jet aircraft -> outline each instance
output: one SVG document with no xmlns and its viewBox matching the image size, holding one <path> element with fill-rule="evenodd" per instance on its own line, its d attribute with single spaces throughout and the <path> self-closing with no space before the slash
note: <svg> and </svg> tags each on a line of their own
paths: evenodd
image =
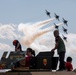
<svg viewBox="0 0 76 75">
<path fill-rule="evenodd" d="M 59 18 L 59 17 L 55 12 L 54 15 L 55 13 L 55 18 L 59 21 L 60 21 Z"/>
<path fill-rule="evenodd" d="M 64 32 L 67 34 L 67 29 L 62 26 Z"/>
<path fill-rule="evenodd" d="M 67 42 L 67 37 L 66 37 L 63 35 L 62 35 L 64 40 Z"/>
<path fill-rule="evenodd" d="M 68 26 L 67 22 L 69 22 L 63 18 L 61 19 L 63 19 L 63 23 L 67 26 Z"/>
<path fill-rule="evenodd" d="M 60 28 L 58 27 L 60 26 L 58 26 L 54 23 L 56 29 Z"/>
<path fill-rule="evenodd" d="M 51 12 L 49 12 L 46 10 L 45 9 L 47 16 L 49 16 L 51 19 L 50 13 Z"/>
</svg>

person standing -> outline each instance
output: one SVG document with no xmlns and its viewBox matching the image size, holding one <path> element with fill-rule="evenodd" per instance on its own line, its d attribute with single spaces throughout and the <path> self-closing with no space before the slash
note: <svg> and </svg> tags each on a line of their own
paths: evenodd
<svg viewBox="0 0 76 75">
<path fill-rule="evenodd" d="M 15 40 L 12 42 L 15 47 L 15 52 L 19 52 L 23 50 L 22 49 L 20 42 L 17 40 Z M 20 62 L 19 61 L 15 63 L 13 67 L 16 67 L 14 68 L 19 67 L 20 67 Z"/>
<path fill-rule="evenodd" d="M 55 30 L 53 34 L 54 34 L 55 40 L 55 44 L 56 42 L 55 46 L 51 51 L 55 52 L 53 51 L 57 49 L 57 52 L 59 56 L 59 62 L 60 60 L 59 67 L 58 71 L 62 71 L 65 70 L 65 62 L 64 62 L 66 50 L 65 45 L 62 39 L 59 35 L 59 31 L 57 30 Z"/>
<path fill-rule="evenodd" d="M 18 40 L 14 40 L 13 43 L 13 44 L 15 47 L 15 51 L 22 51 L 22 48 L 20 42 Z"/>
</svg>

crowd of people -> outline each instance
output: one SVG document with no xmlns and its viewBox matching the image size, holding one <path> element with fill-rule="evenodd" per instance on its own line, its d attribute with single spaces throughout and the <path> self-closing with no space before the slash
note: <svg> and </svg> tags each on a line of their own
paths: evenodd
<svg viewBox="0 0 76 75">
<path fill-rule="evenodd" d="M 66 50 L 64 42 L 60 36 L 59 35 L 59 31 L 57 30 L 55 30 L 53 34 L 54 34 L 55 40 L 55 47 L 50 51 L 55 52 L 56 49 L 59 56 L 59 62 L 60 60 L 59 64 L 59 68 L 58 71 L 64 71 L 62 70 L 72 71 L 73 70 L 72 59 L 71 57 L 67 57 L 66 61 L 64 61 L 66 52 Z M 25 67 L 29 67 L 30 63 L 30 58 L 35 57 L 35 51 L 31 48 L 27 48 L 26 53 L 25 59 L 26 63 Z M 22 48 L 20 42 L 18 40 L 14 40 L 13 43 L 13 44 L 15 47 L 15 51 L 22 51 Z"/>
</svg>

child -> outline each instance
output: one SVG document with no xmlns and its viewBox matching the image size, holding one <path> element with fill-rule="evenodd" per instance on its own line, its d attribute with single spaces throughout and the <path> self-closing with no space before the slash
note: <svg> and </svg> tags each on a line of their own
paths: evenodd
<svg viewBox="0 0 76 75">
<path fill-rule="evenodd" d="M 68 71 L 72 71 L 73 69 L 73 67 L 71 63 L 72 63 L 72 58 L 71 57 L 67 57 L 65 65 L 67 70 Z"/>
<path fill-rule="evenodd" d="M 14 40 L 13 43 L 13 44 L 15 47 L 15 51 L 22 51 L 22 48 L 20 42 L 18 40 Z"/>
<path fill-rule="evenodd" d="M 35 51 L 30 48 L 27 48 L 26 54 L 27 56 L 25 58 L 25 63 L 26 61 L 25 66 L 28 67 L 30 66 L 30 59 L 33 57 L 35 57 Z"/>
</svg>

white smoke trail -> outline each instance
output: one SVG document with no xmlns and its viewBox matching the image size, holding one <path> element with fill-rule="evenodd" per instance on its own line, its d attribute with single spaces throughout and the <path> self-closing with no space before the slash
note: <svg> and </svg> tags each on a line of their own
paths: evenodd
<svg viewBox="0 0 76 75">
<path fill-rule="evenodd" d="M 29 34 L 31 33 L 27 30 L 29 29 L 31 32 L 32 30 L 31 34 L 34 30 L 34 33 L 36 31 L 45 25 L 46 25 L 50 22 L 54 20 L 56 18 L 51 18 L 53 19 L 50 19 L 43 21 L 32 24 L 31 23 L 23 24 L 19 24 L 18 29 L 20 31 L 22 31 L 26 36 L 27 34 L 25 33 L 29 33 Z"/>
<path fill-rule="evenodd" d="M 55 26 L 53 24 L 52 26 L 44 29 L 40 30 L 35 34 L 33 39 L 35 40 L 37 38 L 42 35 L 55 29 Z M 63 24 L 64 23 L 61 23 L 57 24 L 57 26 L 59 26 Z"/>
<path fill-rule="evenodd" d="M 56 18 L 54 18 L 52 19 L 46 20 L 38 23 L 32 24 L 34 25 L 28 24 L 30 25 L 24 24 L 20 24 L 18 28 L 18 29 L 24 33 L 24 35 L 21 40 L 22 44 L 26 46 L 27 47 L 31 47 L 35 49 L 35 50 L 39 50 L 42 49 L 43 45 L 41 48 L 40 46 L 37 42 L 36 40 L 41 36 L 55 29 L 55 26 L 53 25 L 49 27 L 43 29 L 39 29 L 44 26 L 50 22 Z M 58 23 L 60 24 L 55 24 L 59 26 L 63 24 L 64 23 Z M 46 49 L 45 46 L 44 48 Z"/>
<path fill-rule="evenodd" d="M 46 20 L 45 21 L 39 22 L 33 25 L 32 26 L 36 29 L 38 29 L 44 26 L 45 25 L 46 25 L 50 22 L 56 19 L 54 18 Z"/>
</svg>

